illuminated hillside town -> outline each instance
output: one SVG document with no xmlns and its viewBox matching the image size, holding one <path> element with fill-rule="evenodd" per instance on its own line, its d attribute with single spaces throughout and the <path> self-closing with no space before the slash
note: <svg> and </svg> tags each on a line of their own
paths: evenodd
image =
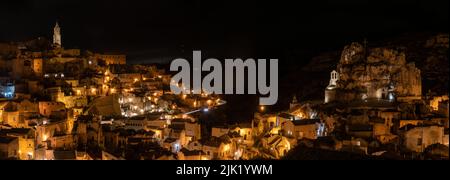
<svg viewBox="0 0 450 180">
<path fill-rule="evenodd" d="M 321 83 L 327 85 L 318 89 L 324 98 L 316 100 L 305 100 L 300 93 L 288 95 L 292 103 L 282 111 L 270 111 L 271 106 L 258 106 L 253 118 L 248 122 L 211 124 L 200 117 L 219 110 L 229 105 L 222 95 L 205 92 L 196 94 L 190 93 L 175 94 L 170 89 L 173 73 L 153 65 L 132 65 L 127 63 L 127 55 L 119 53 L 95 52 L 88 50 L 64 48 L 64 26 L 55 23 L 51 42 L 43 37 L 24 42 L 0 43 L 0 159 L 27 160 L 242 160 L 265 159 L 292 159 L 297 153 L 316 152 L 321 154 L 355 155 L 363 159 L 448 159 L 449 106 L 448 91 L 437 91 L 423 88 L 424 66 L 416 64 L 410 59 L 406 50 L 395 46 L 370 46 L 367 41 L 353 42 L 344 47 L 336 64 L 330 65 L 334 68 L 326 74 L 329 79 Z M 448 34 L 438 34 L 429 38 L 423 51 L 435 48 L 448 52 Z"/>
</svg>

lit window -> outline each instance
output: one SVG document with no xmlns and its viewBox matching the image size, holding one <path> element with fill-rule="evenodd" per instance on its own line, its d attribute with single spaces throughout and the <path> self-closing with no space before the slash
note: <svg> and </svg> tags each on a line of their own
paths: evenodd
<svg viewBox="0 0 450 180">
<path fill-rule="evenodd" d="M 394 100 L 394 96 L 391 92 L 389 95 L 389 100 L 392 101 Z"/>
</svg>

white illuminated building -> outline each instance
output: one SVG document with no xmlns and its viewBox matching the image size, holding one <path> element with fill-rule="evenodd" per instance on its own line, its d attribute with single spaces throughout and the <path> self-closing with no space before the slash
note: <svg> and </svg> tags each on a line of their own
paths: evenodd
<svg viewBox="0 0 450 180">
<path fill-rule="evenodd" d="M 12 83 L 6 83 L 4 84 L 0 83 L 0 99 L 1 97 L 9 99 L 14 98 L 15 94 L 15 85 Z"/>
<path fill-rule="evenodd" d="M 339 81 L 339 73 L 337 71 L 333 70 L 330 75 L 330 80 L 329 84 L 325 90 L 325 98 L 324 102 L 327 103 L 334 101 L 336 95 L 336 91 L 335 91 L 337 84 L 338 79 Z"/>
</svg>

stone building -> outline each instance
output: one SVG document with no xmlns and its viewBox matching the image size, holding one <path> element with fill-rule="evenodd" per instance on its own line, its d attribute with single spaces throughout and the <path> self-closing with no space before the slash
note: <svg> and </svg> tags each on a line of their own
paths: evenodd
<svg viewBox="0 0 450 180">
<path fill-rule="evenodd" d="M 18 139 L 17 137 L 1 136 L 0 137 L 0 159 L 14 159 L 18 158 L 19 146 Z"/>
<path fill-rule="evenodd" d="M 94 54 L 95 58 L 102 60 L 105 62 L 105 65 L 116 64 L 126 64 L 126 55 L 120 54 L 110 53 L 106 53 L 104 54 Z"/>
<path fill-rule="evenodd" d="M 66 111 L 66 108 L 64 103 L 60 102 L 56 102 L 52 101 L 53 102 L 39 102 L 39 113 L 44 116 L 47 117 L 51 116 L 53 114 L 58 113 L 56 112 Z"/>
<path fill-rule="evenodd" d="M 18 158 L 22 160 L 30 160 L 34 159 L 35 155 L 35 132 L 33 129 L 21 128 L 14 128 L 10 129 L 0 129 L 0 136 L 5 136 L 14 137 L 18 138 Z"/>
<path fill-rule="evenodd" d="M 0 104 L 1 107 L 0 112 L 0 116 L 1 114 L 0 121 L 1 123 L 9 125 L 11 127 L 16 128 L 21 127 L 25 127 L 26 125 L 20 115 L 20 111 L 19 111 L 17 103 L 9 101 L 5 102 Z"/>
<path fill-rule="evenodd" d="M 2 98 L 11 99 L 15 97 L 15 84 L 11 81 L 0 81 L 0 98 Z"/>
<path fill-rule="evenodd" d="M 445 136 L 444 131 L 444 127 L 440 126 L 433 125 L 429 126 L 413 126 L 409 125 L 402 128 L 402 132 L 403 142 L 404 147 L 411 151 L 418 152 L 422 152 L 426 149 L 425 148 L 433 144 L 444 144 L 445 139 L 444 141 Z"/>
</svg>

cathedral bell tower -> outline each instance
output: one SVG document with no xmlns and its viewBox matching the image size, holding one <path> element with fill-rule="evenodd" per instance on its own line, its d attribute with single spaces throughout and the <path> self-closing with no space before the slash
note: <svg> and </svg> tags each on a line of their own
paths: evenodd
<svg viewBox="0 0 450 180">
<path fill-rule="evenodd" d="M 292 102 L 290 103 L 290 107 L 291 111 L 293 108 L 298 106 L 299 104 L 298 100 L 297 99 L 296 95 L 294 95 L 293 98 Z"/>
<path fill-rule="evenodd" d="M 53 33 L 53 44 L 57 47 L 61 47 L 62 43 L 61 42 L 61 35 L 60 28 L 58 22 L 56 22 L 56 24 L 53 30 L 54 30 Z"/>
</svg>

